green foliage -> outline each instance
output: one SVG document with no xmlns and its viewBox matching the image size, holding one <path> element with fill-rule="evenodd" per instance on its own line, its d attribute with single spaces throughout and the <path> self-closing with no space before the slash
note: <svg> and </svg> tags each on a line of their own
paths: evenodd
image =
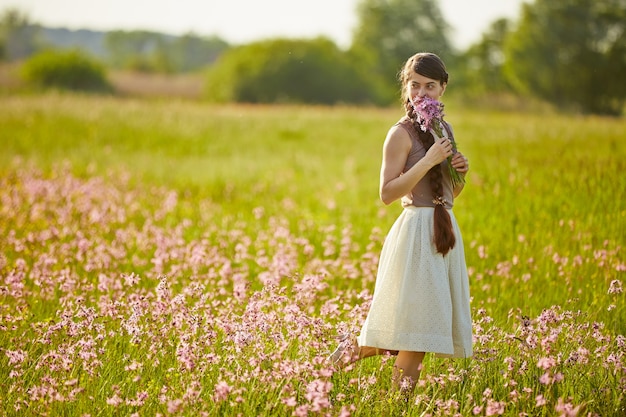
<svg viewBox="0 0 626 417">
<path fill-rule="evenodd" d="M 460 59 L 462 65 L 455 80 L 455 87 L 463 89 L 463 93 L 468 95 L 511 91 L 511 87 L 504 75 L 503 71 L 504 57 L 503 50 L 506 38 L 510 30 L 511 21 L 505 19 L 498 19 L 492 23 L 488 30 L 483 34 L 480 41 L 470 46 Z"/>
<path fill-rule="evenodd" d="M 330 104 L 342 102 L 349 103 L 362 103 L 374 100 L 370 95 L 366 82 L 345 54 L 332 42 L 323 37 L 311 40 L 290 40 L 282 39 L 262 41 L 235 48 L 226 52 L 210 70 L 207 78 L 206 95 L 209 100 L 221 102 L 277 103 L 281 102 Z"/>
<path fill-rule="evenodd" d="M 61 51 L 47 50 L 33 56 L 26 61 L 22 68 L 22 75 L 25 81 L 36 87 L 86 91 L 109 91 L 111 87 L 107 80 L 103 65 L 79 51 Z"/>
<path fill-rule="evenodd" d="M 167 41 L 164 35 L 160 33 L 147 31 L 120 31 L 108 32 L 105 39 L 105 44 L 109 54 L 109 62 L 115 67 L 140 71 L 144 71 L 171 72 L 172 66 L 166 52 L 165 47 Z"/>
<path fill-rule="evenodd" d="M 0 15 L 0 60 L 15 61 L 27 57 L 31 55 L 43 46 L 39 37 L 39 26 L 32 23 L 28 15 L 17 9 L 9 8 Z"/>
<path fill-rule="evenodd" d="M 437 53 L 444 61 L 450 61 L 453 57 L 452 48 L 447 36 L 448 26 L 435 0 L 361 0 L 357 6 L 358 21 L 351 48 L 352 55 L 358 58 L 364 68 L 378 78 L 375 85 L 388 103 L 394 102 L 398 97 L 397 74 L 404 62 L 415 53 L 425 51 Z"/>
<path fill-rule="evenodd" d="M 626 72 L 626 6 L 624 0 L 566 0 L 560 1 L 536 0 L 534 4 L 524 4 L 518 28 L 511 33 L 505 47 L 505 70 L 509 79 L 519 91 L 533 94 L 565 108 L 577 108 L 585 112 L 616 115 L 621 113 L 626 97 L 626 84 L 621 80 Z"/>
<path fill-rule="evenodd" d="M 147 72 L 161 72 L 165 73 L 191 71 L 204 67 L 214 62 L 221 52 L 228 48 L 228 44 L 218 37 L 202 38 L 191 33 L 180 37 L 170 36 L 155 32 L 147 31 L 112 31 L 107 34 L 105 41 L 106 47 L 109 53 L 109 61 L 114 67 Z"/>
<path fill-rule="evenodd" d="M 203 68 L 215 62 L 221 53 L 228 49 L 229 45 L 225 41 L 218 37 L 214 37 L 205 38 L 189 33 L 175 39 L 169 46 L 169 55 L 171 55 L 175 70 L 184 72 L 191 71 Z"/>
</svg>

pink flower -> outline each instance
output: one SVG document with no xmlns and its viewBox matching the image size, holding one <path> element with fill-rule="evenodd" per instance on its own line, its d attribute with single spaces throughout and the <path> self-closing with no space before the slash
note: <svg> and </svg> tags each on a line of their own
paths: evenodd
<svg viewBox="0 0 626 417">
<path fill-rule="evenodd" d="M 536 399 L 536 407 L 540 407 L 545 405 L 547 402 L 545 398 L 541 394 L 537 396 L 536 395 L 535 401 Z"/>
<path fill-rule="evenodd" d="M 488 399 L 487 407 L 485 412 L 487 417 L 488 416 L 500 415 L 504 414 L 505 408 L 505 403 L 503 402 L 495 401 L 490 399 L 489 401 Z"/>
<path fill-rule="evenodd" d="M 611 281 L 610 286 L 608 292 L 610 294 L 619 294 L 623 292 L 622 286 L 622 282 L 619 280 L 615 280 Z"/>
<path fill-rule="evenodd" d="M 588 358 L 590 353 L 589 350 L 583 347 L 580 347 L 576 352 L 577 354 L 576 359 L 579 364 L 586 364 L 589 362 L 589 358 Z"/>
<path fill-rule="evenodd" d="M 552 381 L 551 375 L 550 375 L 549 371 L 546 371 L 540 378 L 539 380 L 541 384 L 547 385 L 551 383 Z"/>
<path fill-rule="evenodd" d="M 72 379 L 65 382 L 64 381 L 64 386 L 73 386 L 77 384 L 78 383 L 78 379 Z"/>
<path fill-rule="evenodd" d="M 183 341 L 178 346 L 176 350 L 176 355 L 179 362 L 183 365 L 184 369 L 189 370 L 194 370 L 196 363 L 196 355 L 194 351 L 194 347 L 188 343 Z"/>
<path fill-rule="evenodd" d="M 308 406 L 305 405 L 301 405 L 295 409 L 294 414 L 297 417 L 304 417 L 308 416 L 309 412 L 308 411 Z"/>
<path fill-rule="evenodd" d="M 290 407 L 295 407 L 297 404 L 296 398 L 293 396 L 290 397 L 281 401 L 286 405 Z"/>
<path fill-rule="evenodd" d="M 215 385 L 214 392 L 214 401 L 216 402 L 220 402 L 225 400 L 228 396 L 232 389 L 226 382 L 222 381 L 220 381 Z"/>
<path fill-rule="evenodd" d="M 341 409 L 340 413 L 338 417 L 350 417 L 351 415 L 351 413 L 349 409 L 344 406 Z"/>
<path fill-rule="evenodd" d="M 108 405 L 112 405 L 114 407 L 118 407 L 121 403 L 122 405 L 123 400 L 116 392 L 114 395 L 106 400 L 106 402 Z"/>
<path fill-rule="evenodd" d="M 503 362 L 507 364 L 507 370 L 509 371 L 513 371 L 514 369 L 515 359 L 511 357 L 506 357 Z"/>
<path fill-rule="evenodd" d="M 581 406 L 574 407 L 571 403 L 565 401 L 560 397 L 556 406 L 555 405 L 555 410 L 559 413 L 559 417 L 576 417 Z"/>
<path fill-rule="evenodd" d="M 178 413 L 181 409 L 183 405 L 183 401 L 180 399 L 174 399 L 176 400 L 172 400 L 168 401 L 167 406 L 167 410 L 169 414 L 173 414 Z"/>
<path fill-rule="evenodd" d="M 305 397 L 312 405 L 311 411 L 318 412 L 325 408 L 330 407 L 330 402 L 328 398 L 328 394 L 332 388 L 332 383 L 328 381 L 324 381 L 320 379 L 316 379 L 307 385 L 307 391 Z"/>
<path fill-rule="evenodd" d="M 122 274 L 122 276 L 124 279 L 127 286 L 131 287 L 137 284 L 140 280 L 139 276 L 134 273 L 129 274 L 131 275 Z"/>
<path fill-rule="evenodd" d="M 20 349 L 14 351 L 7 349 L 5 351 L 6 356 L 9 358 L 9 365 L 18 364 L 22 363 L 26 358 L 28 356 L 27 352 Z"/>
<path fill-rule="evenodd" d="M 423 133 L 431 129 L 435 130 L 436 135 L 442 138 L 442 132 L 440 123 L 443 118 L 444 114 L 443 110 L 444 106 L 440 101 L 431 98 L 427 96 L 415 96 L 410 100 L 417 120 Z"/>
<path fill-rule="evenodd" d="M 537 364 L 537 367 L 547 370 L 555 366 L 556 362 L 554 358 L 552 357 L 543 357 L 541 358 L 540 358 Z"/>
</svg>

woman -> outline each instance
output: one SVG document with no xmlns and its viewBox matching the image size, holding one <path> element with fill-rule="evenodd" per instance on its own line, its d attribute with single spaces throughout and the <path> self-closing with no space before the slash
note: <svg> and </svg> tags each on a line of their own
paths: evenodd
<svg viewBox="0 0 626 417">
<path fill-rule="evenodd" d="M 384 142 L 380 182 L 380 198 L 387 205 L 400 199 L 404 209 L 390 230 L 382 249 L 371 307 L 358 338 L 345 336 L 331 358 L 336 365 L 343 366 L 360 359 L 384 353 L 397 355 L 394 367 L 394 384 L 413 390 L 420 374 L 421 365 L 426 352 L 446 357 L 469 357 L 472 353 L 472 338 L 468 278 L 461 235 L 452 211 L 454 199 L 463 190 L 463 182 L 453 187 L 446 160 L 451 156 L 451 165 L 463 176 L 469 171 L 468 160 L 459 152 L 453 153 L 453 139 L 451 127 L 444 121 L 444 138 L 435 138 L 431 131 L 423 132 L 417 120 L 411 100 L 425 96 L 438 100 L 446 90 L 448 77 L 444 63 L 433 53 L 418 53 L 407 60 L 400 74 L 403 101 L 407 114 L 390 129 Z"/>
</svg>

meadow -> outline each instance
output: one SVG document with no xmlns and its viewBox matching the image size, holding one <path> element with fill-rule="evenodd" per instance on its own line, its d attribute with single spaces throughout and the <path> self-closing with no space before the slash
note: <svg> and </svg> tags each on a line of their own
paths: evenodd
<svg viewBox="0 0 626 417">
<path fill-rule="evenodd" d="M 336 335 L 359 330 L 373 293 L 378 257 L 385 234 L 401 210 L 398 203 L 385 207 L 377 198 L 380 151 L 386 131 L 401 115 L 399 109 L 295 106 L 215 106 L 191 100 L 102 97 L 52 93 L 3 95 L 0 104 L 0 416 L 621 416 L 626 415 L 626 311 L 623 288 L 626 275 L 626 120 L 550 112 L 482 110 L 454 100 L 446 104 L 447 119 L 453 124 L 460 149 L 471 159 L 467 184 L 454 209 L 463 233 L 471 285 L 475 354 L 471 360 L 427 358 L 415 395 L 403 400 L 389 387 L 393 358 L 369 358 L 336 373 L 325 359 L 336 345 Z"/>
</svg>

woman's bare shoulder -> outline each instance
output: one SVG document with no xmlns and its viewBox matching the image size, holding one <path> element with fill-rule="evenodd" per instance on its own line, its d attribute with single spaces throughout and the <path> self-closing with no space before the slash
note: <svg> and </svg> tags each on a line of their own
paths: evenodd
<svg viewBox="0 0 626 417">
<path fill-rule="evenodd" d="M 411 138 L 409 133 L 405 126 L 404 127 L 401 123 L 397 123 L 389 128 L 386 138 L 385 143 L 386 147 L 390 146 L 394 146 L 411 147 Z"/>
</svg>

